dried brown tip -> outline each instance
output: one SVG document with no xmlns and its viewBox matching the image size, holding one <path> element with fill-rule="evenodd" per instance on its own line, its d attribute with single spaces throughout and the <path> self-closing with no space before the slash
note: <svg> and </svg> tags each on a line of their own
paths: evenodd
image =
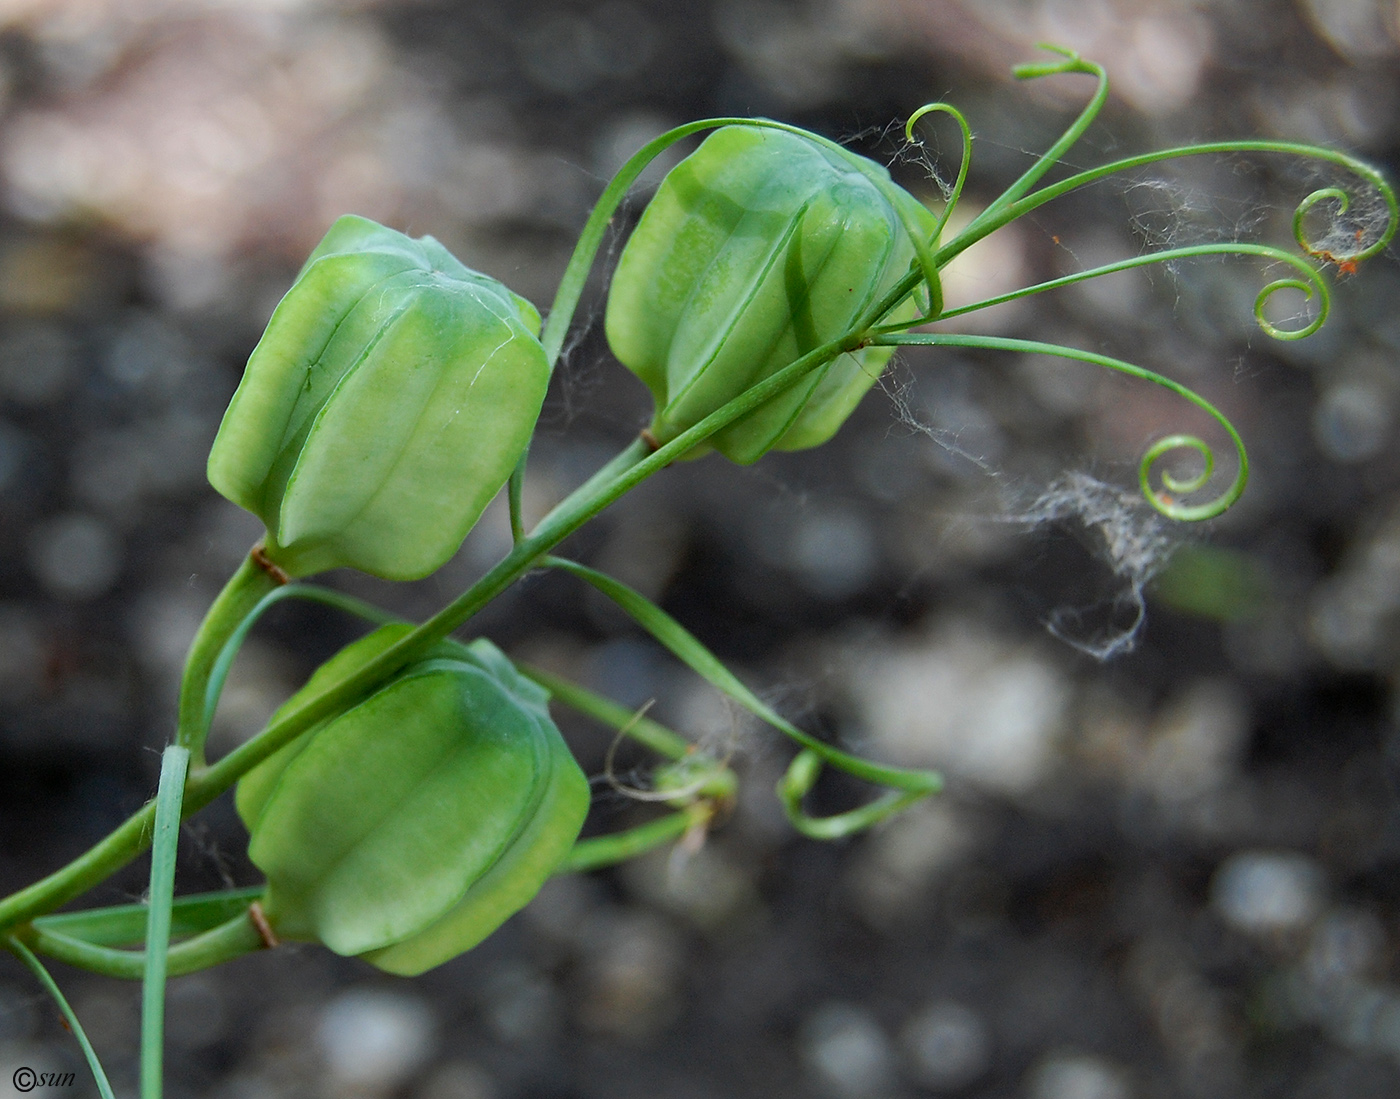
<svg viewBox="0 0 1400 1099">
<path fill-rule="evenodd" d="M 268 920 L 259 901 L 254 901 L 249 905 L 248 914 L 249 918 L 256 929 L 266 949 L 276 948 L 280 942 Z"/>
<path fill-rule="evenodd" d="M 268 557 L 264 546 L 260 543 L 251 550 L 252 560 L 262 569 L 272 577 L 277 584 L 282 585 L 289 583 L 291 578 L 285 571 Z"/>
</svg>

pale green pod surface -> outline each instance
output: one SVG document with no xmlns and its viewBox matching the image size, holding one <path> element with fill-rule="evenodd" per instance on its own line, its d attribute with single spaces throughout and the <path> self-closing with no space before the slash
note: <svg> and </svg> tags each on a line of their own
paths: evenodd
<svg viewBox="0 0 1400 1099">
<path fill-rule="evenodd" d="M 533 896 L 575 842 L 588 808 L 588 784 L 547 713 L 547 696 L 486 641 L 466 646 L 446 642 L 348 710 L 317 727 L 254 770 L 240 784 L 236 805 L 251 833 L 249 856 L 268 878 L 263 908 L 276 932 L 286 938 L 320 941 L 339 954 L 360 955 L 389 972 L 413 974 L 438 965 L 482 940 Z M 302 691 L 314 693 L 397 640 L 404 628 L 385 627 L 335 657 Z"/>
<path fill-rule="evenodd" d="M 914 253 L 908 227 L 931 239 L 937 221 L 916 199 L 893 184 L 880 165 L 810 137 L 766 128 L 735 126 L 719 129 L 665 177 L 624 249 L 609 294 L 605 329 L 614 354 L 650 387 L 658 407 L 650 431 L 662 444 L 800 356 L 843 334 L 909 270 Z M 868 348 L 840 356 L 711 437 L 708 444 L 738 462 L 750 463 L 772 448 L 795 449 L 817 445 L 831 437 L 883 370 L 891 350 Z M 913 316 L 913 305 L 905 305 L 899 316 Z"/>
<path fill-rule="evenodd" d="M 380 627 L 342 649 L 315 670 L 304 685 L 273 713 L 269 723 L 273 723 L 337 684 L 413 630 L 408 623 L 392 623 Z M 242 777 L 235 788 L 235 808 L 250 833 L 254 831 L 267 801 L 286 767 L 308 744 L 317 730 L 325 725 L 324 721 L 281 748 Z"/>
<path fill-rule="evenodd" d="M 433 571 L 450 557 L 508 477 L 528 442 L 548 384 L 548 362 L 538 339 L 540 316 L 533 306 L 500 283 L 465 267 L 429 236 L 416 240 L 362 218 L 341 217 L 312 255 L 275 311 L 228 408 L 209 457 L 208 476 L 217 491 L 261 517 L 268 530 L 266 553 L 292 576 L 348 565 L 390 579 L 415 579 Z"/>
</svg>

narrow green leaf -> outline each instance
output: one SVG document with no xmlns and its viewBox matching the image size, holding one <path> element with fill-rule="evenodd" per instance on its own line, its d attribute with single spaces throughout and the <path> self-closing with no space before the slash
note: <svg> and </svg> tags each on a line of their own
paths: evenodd
<svg viewBox="0 0 1400 1099">
<path fill-rule="evenodd" d="M 80 1046 L 95 1080 L 102 1099 L 114 1099 L 113 1092 L 104 1070 L 80 1023 L 56 983 L 36 956 L 22 943 L 12 936 L 5 940 L 7 946 L 36 976 L 56 1003 Z"/>
<path fill-rule="evenodd" d="M 129 904 L 40 917 L 31 922 L 34 929 L 61 934 L 69 938 L 100 946 L 120 946 L 145 942 L 148 908 L 146 904 Z M 208 930 L 245 911 L 250 903 L 262 895 L 263 886 L 244 888 L 175 898 L 172 905 L 170 934 L 172 938 L 197 934 Z"/>
<path fill-rule="evenodd" d="M 190 755 L 189 750 L 172 744 L 164 752 L 156 802 L 146 938 L 147 949 L 142 999 L 141 1080 L 141 1099 L 160 1099 L 162 1092 L 165 990 L 176 856 L 185 782 Z"/>
<path fill-rule="evenodd" d="M 660 608 L 633 589 L 602 573 L 567 559 L 550 556 L 541 560 L 543 565 L 559 568 L 584 580 L 609 597 L 670 651 L 703 678 L 761 719 L 789 736 L 828 764 L 864 780 L 919 796 L 935 792 L 942 787 L 942 778 L 935 772 L 880 765 L 844 752 L 820 741 L 788 722 L 760 700 L 689 632 Z"/>
</svg>

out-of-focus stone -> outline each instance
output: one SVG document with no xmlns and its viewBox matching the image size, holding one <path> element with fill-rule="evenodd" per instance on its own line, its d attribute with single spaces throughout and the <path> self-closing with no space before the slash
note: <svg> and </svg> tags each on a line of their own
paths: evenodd
<svg viewBox="0 0 1400 1099">
<path fill-rule="evenodd" d="M 670 1023 L 678 1009 L 678 990 L 683 975 L 684 949 L 678 936 L 664 921 L 652 915 L 628 912 L 612 918 L 586 962 L 585 996 L 579 1007 L 579 1020 L 587 1030 L 636 1039 L 658 1032 Z"/>
<path fill-rule="evenodd" d="M 558 994 L 547 976 L 525 963 L 509 963 L 494 970 L 483 984 L 481 991 L 483 1013 L 492 1032 L 502 1041 L 513 1044 L 538 1044 L 546 1041 L 558 1029 L 561 1011 Z"/>
<path fill-rule="evenodd" d="M 722 846 L 711 841 L 689 851 L 683 841 L 681 845 L 665 848 L 623 864 L 621 872 L 629 887 L 640 897 L 665 910 L 684 917 L 703 930 L 715 930 L 745 915 L 759 912 L 759 898 L 749 868 L 738 861 Z"/>
<path fill-rule="evenodd" d="M 1084 1054 L 1056 1054 L 1042 1061 L 1031 1073 L 1027 1091 L 1028 1099 L 1131 1099 L 1132 1092 L 1122 1071 L 1100 1057 Z"/>
<path fill-rule="evenodd" d="M 1246 747 L 1249 731 L 1247 701 L 1240 691 L 1228 681 L 1210 679 L 1196 682 L 1160 713 L 1152 725 L 1138 777 L 1141 784 L 1158 799 L 1167 803 L 1182 803 L 1222 786 L 1234 775 Z"/>
<path fill-rule="evenodd" d="M 1385 928 L 1373 912 L 1360 909 L 1340 909 L 1328 913 L 1315 926 L 1304 957 L 1304 967 L 1310 979 L 1317 984 L 1358 979 L 1381 967 L 1387 946 Z"/>
<path fill-rule="evenodd" d="M 1029 647 L 1014 645 L 987 633 L 981 626 L 955 622 L 946 625 L 925 642 L 902 647 L 886 643 L 861 645 L 848 656 L 847 687 L 860 705 L 861 723 L 882 754 L 905 765 L 943 768 L 949 775 L 999 793 L 1022 795 L 1044 780 L 1053 764 L 1072 689 L 1060 671 Z"/>
<path fill-rule="evenodd" d="M 885 823 L 865 840 L 864 856 L 850 863 L 846 885 L 848 892 L 861 916 L 874 927 L 887 928 L 894 922 L 917 911 L 920 900 L 926 899 L 930 886 L 966 860 L 975 846 L 977 828 L 967 813 L 945 798 L 921 801 Z"/>
<path fill-rule="evenodd" d="M 1390 436 L 1393 425 L 1393 411 L 1388 394 L 1365 380 L 1341 381 L 1324 391 L 1314 411 L 1312 425 L 1314 438 L 1325 453 L 1335 461 L 1345 463 L 1361 462 L 1376 456 L 1384 447 Z"/>
<path fill-rule="evenodd" d="M 485 1069 L 471 1062 L 451 1061 L 435 1069 L 423 1086 L 416 1094 L 416 1099 L 498 1099 L 500 1092 L 493 1078 Z"/>
<path fill-rule="evenodd" d="M 430 1059 L 434 1050 L 436 1022 L 427 1004 L 416 996 L 370 988 L 352 988 L 339 994 L 321 1011 L 315 1036 L 325 1059 L 329 1095 L 344 1094 L 348 1088 L 361 1095 L 387 1095 L 400 1087 Z"/>
<path fill-rule="evenodd" d="M 837 1099 L 876 1099 L 892 1093 L 897 1079 L 895 1050 L 877 1020 L 864 1007 L 842 1002 L 830 1002 L 820 1006 L 803 1020 L 799 1037 L 802 1059 L 823 1093 Z"/>
<path fill-rule="evenodd" d="M 112 587 L 122 569 L 124 553 L 118 540 L 107 524 L 92 516 L 74 512 L 53 516 L 32 528 L 28 541 L 28 557 L 31 570 L 52 595 L 65 600 L 84 601 L 103 595 Z"/>
<path fill-rule="evenodd" d="M 923 1087 L 936 1092 L 952 1092 L 967 1088 L 985 1075 L 992 1066 L 993 1044 L 990 1028 L 976 1011 L 958 1001 L 938 1000 L 927 1005 L 908 1020 L 900 1031 L 900 1044 L 912 1077 Z"/>
<path fill-rule="evenodd" d="M 1297 932 L 1309 925 L 1320 913 L 1325 894 L 1325 878 L 1317 862 L 1300 853 L 1280 851 L 1241 851 L 1229 857 L 1218 869 L 1212 881 L 1211 893 L 1213 906 L 1224 921 L 1234 929 L 1257 935 Z"/>
</svg>

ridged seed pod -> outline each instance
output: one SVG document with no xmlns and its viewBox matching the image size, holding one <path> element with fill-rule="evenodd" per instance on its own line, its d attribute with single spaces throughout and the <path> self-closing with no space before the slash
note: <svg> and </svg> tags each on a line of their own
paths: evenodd
<svg viewBox="0 0 1400 1099">
<path fill-rule="evenodd" d="M 717 130 L 664 178 L 624 249 L 612 281 L 606 312 L 606 333 L 615 356 L 650 387 L 657 406 L 650 433 L 662 444 L 800 356 L 843 334 L 908 271 L 915 253 L 906 225 L 931 239 L 937 221 L 914 197 L 891 183 L 884 167 L 808 136 L 767 128 L 732 126 Z M 882 372 L 892 349 L 871 347 L 842 355 L 712 436 L 708 444 L 736 462 L 750 463 L 772 448 L 794 450 L 820 445 L 834 434 Z M 910 303 L 894 316 L 901 319 L 916 315 Z"/>
<path fill-rule="evenodd" d="M 416 240 L 363 218 L 346 215 L 337 221 L 310 257 L 268 324 L 224 417 L 209 458 L 208 479 L 222 495 L 259 516 L 267 527 L 266 554 L 293 577 L 347 565 L 390 579 L 421 578 L 446 563 L 508 477 L 529 439 L 547 388 L 549 369 L 538 335 L 540 319 L 535 307 L 495 280 L 466 268 L 430 236 Z"/>
<path fill-rule="evenodd" d="M 267 878 L 263 911 L 279 937 L 320 942 L 341 955 L 357 955 L 393 974 L 416 975 L 473 947 L 531 899 L 573 845 L 589 808 L 589 784 L 548 715 L 546 692 L 521 676 L 495 646 L 481 639 L 467 646 L 446 641 L 351 708 L 314 728 L 248 773 L 237 787 L 236 807 L 251 835 L 249 856 Z M 352 644 L 321 668 L 287 707 L 316 694 L 399 639 L 409 627 L 387 626 Z"/>
</svg>

